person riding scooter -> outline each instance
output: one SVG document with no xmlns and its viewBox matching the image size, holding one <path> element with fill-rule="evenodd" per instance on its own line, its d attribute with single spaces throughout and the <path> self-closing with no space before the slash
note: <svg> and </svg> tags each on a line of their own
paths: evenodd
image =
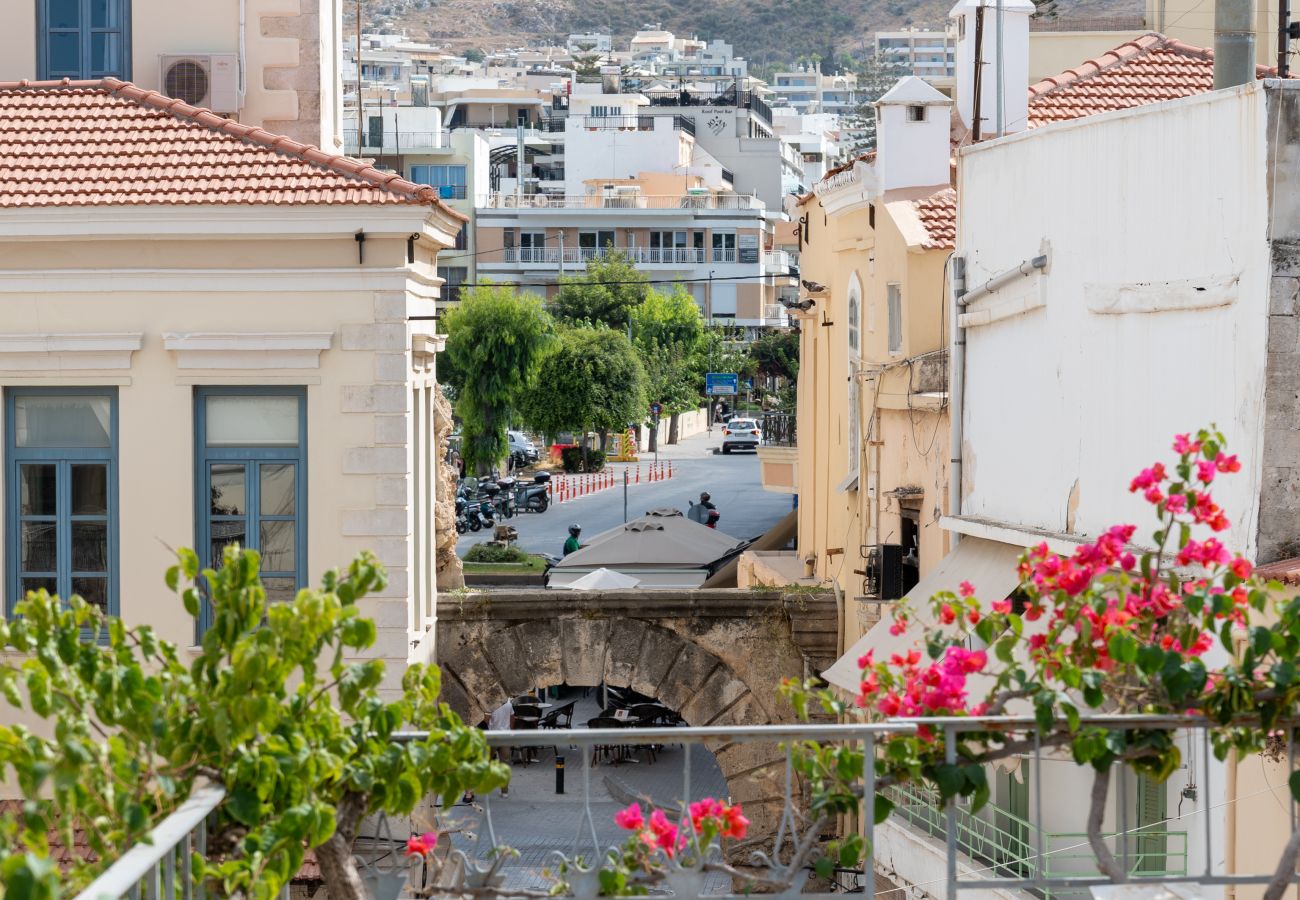
<svg viewBox="0 0 1300 900">
<path fill-rule="evenodd" d="M 711 503 L 711 495 L 706 491 L 700 494 L 699 502 L 691 504 L 687 514 L 690 520 L 710 527 L 714 526 L 720 515 L 715 504 Z"/>
<path fill-rule="evenodd" d="M 581 532 L 581 528 L 578 524 L 574 524 L 569 527 L 569 536 L 564 543 L 563 548 L 563 556 L 567 556 L 581 548 L 579 539 Z"/>
</svg>

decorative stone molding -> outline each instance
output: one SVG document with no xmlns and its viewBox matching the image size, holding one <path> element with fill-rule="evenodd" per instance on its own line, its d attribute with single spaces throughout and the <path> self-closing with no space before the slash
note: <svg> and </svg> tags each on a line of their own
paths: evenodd
<svg viewBox="0 0 1300 900">
<path fill-rule="evenodd" d="M 129 369 L 131 365 L 131 355 L 143 346 L 143 333 L 39 333 L 35 334 L 0 334 L 0 370 L 13 371 L 33 371 L 38 370 L 54 372 Z"/>
<path fill-rule="evenodd" d="M 179 369 L 315 369 L 320 367 L 319 354 L 332 346 L 333 332 L 224 333 L 220 332 L 168 333 L 163 335 L 165 348 L 177 353 L 177 364 Z"/>
</svg>

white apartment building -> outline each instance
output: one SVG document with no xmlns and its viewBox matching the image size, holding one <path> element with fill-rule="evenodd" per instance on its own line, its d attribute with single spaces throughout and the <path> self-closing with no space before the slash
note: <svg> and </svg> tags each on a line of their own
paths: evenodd
<svg viewBox="0 0 1300 900">
<path fill-rule="evenodd" d="M 875 36 L 875 54 L 880 60 L 899 66 L 939 87 L 951 87 L 956 71 L 956 52 L 957 38 L 942 30 L 923 31 L 919 30 L 877 32 Z"/>
<path fill-rule="evenodd" d="M 820 181 L 827 171 L 842 162 L 844 142 L 842 138 L 842 116 L 831 113 L 815 113 L 801 114 L 792 108 L 776 107 L 772 109 L 774 128 L 779 136 L 792 146 L 801 159 L 806 185 L 812 185 Z"/>
<path fill-rule="evenodd" d="M 663 290 L 678 282 L 694 296 L 707 321 L 744 326 L 752 336 L 761 328 L 787 325 L 785 310 L 778 302 L 781 289 L 791 287 L 798 275 L 789 253 L 773 248 L 773 225 L 758 198 L 704 187 L 701 179 L 649 172 L 615 182 L 589 183 L 586 194 L 561 196 L 496 194 L 476 210 L 477 277 L 521 285 L 523 289 L 548 297 L 554 294 L 560 277 L 579 273 L 590 261 L 612 250 L 624 253 Z"/>
<path fill-rule="evenodd" d="M 853 112 L 858 105 L 857 92 L 857 76 L 853 73 L 824 74 L 812 65 L 801 65 L 791 70 L 774 73 L 770 86 L 774 103 L 788 106 L 802 113 L 824 112 L 845 115 Z"/>
</svg>

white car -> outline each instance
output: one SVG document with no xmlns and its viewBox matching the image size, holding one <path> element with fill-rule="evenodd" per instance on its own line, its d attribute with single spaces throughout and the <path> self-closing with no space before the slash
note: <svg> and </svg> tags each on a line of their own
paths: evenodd
<svg viewBox="0 0 1300 900">
<path fill-rule="evenodd" d="M 728 454 L 734 450 L 756 450 L 762 441 L 762 433 L 757 421 L 751 419 L 738 418 L 728 421 L 723 427 L 722 453 Z"/>
</svg>

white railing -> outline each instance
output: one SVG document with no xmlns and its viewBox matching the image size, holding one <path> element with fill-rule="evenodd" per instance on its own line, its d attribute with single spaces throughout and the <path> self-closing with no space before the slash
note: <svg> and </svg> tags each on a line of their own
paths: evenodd
<svg viewBox="0 0 1300 900">
<path fill-rule="evenodd" d="M 702 265 L 706 263 L 737 263 L 738 257 L 736 249 L 618 247 L 594 248 L 566 248 L 562 254 L 558 247 L 540 248 L 507 248 L 501 251 L 501 258 L 494 260 L 490 254 L 480 259 L 480 265 L 497 263 L 527 265 L 546 265 L 557 266 L 561 263 L 577 265 L 615 253 L 625 255 L 633 264 L 646 265 Z"/>
<path fill-rule="evenodd" d="M 344 130 L 344 152 L 349 155 L 397 154 L 418 152 L 423 150 L 444 149 L 450 148 L 450 130 L 420 131 L 386 131 L 381 135 L 367 133 L 359 136 L 355 129 Z M 359 140 L 362 136 L 365 140 L 364 144 Z"/>
<path fill-rule="evenodd" d="M 555 195 L 539 194 L 516 197 L 513 193 L 497 193 L 485 197 L 481 208 L 492 209 L 617 209 L 764 210 L 762 201 L 751 195 L 730 194 L 646 195 L 634 192 L 612 192 L 599 194 L 575 195 Z"/>
<path fill-rule="evenodd" d="M 764 264 L 766 269 L 789 270 L 792 266 L 792 260 L 790 254 L 786 251 L 769 251 L 764 254 Z"/>
<path fill-rule="evenodd" d="M 133 846 L 79 894 L 75 900 L 116 900 L 123 897 L 180 898 L 187 900 L 202 893 L 195 890 L 191 863 L 193 853 L 206 853 L 206 820 L 226 796 L 225 787 L 205 782 L 196 787 L 186 801 L 170 815 L 157 824 L 149 835 L 149 840 Z"/>
<path fill-rule="evenodd" d="M 787 312 L 780 304 L 769 304 L 764 306 L 764 321 L 776 321 L 783 322 Z"/>
</svg>

